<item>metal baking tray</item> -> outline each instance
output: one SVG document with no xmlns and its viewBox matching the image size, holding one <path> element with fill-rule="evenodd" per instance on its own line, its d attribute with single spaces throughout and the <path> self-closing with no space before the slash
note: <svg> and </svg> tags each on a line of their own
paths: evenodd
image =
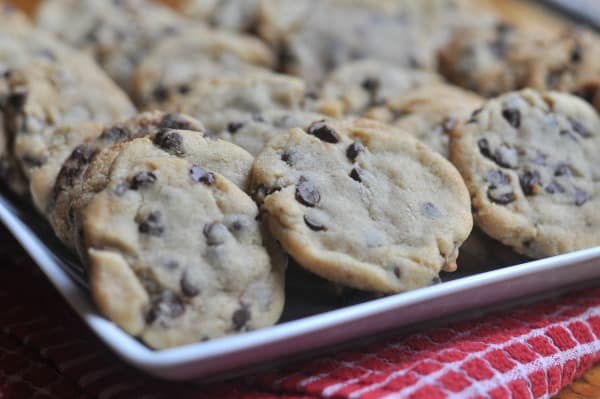
<svg viewBox="0 0 600 399">
<path fill-rule="evenodd" d="M 361 338 L 370 337 L 425 321 L 443 318 L 507 301 L 544 293 L 553 293 L 557 290 L 600 277 L 600 247 L 507 267 L 493 268 L 483 272 L 476 268 L 468 268 L 461 274 L 444 275 L 440 284 L 400 294 L 378 298 L 353 291 L 347 292 L 341 297 L 329 288 L 291 283 L 282 321 L 275 326 L 224 338 L 165 350 L 155 351 L 128 335 L 114 324 L 100 315 L 92 302 L 86 287 L 85 273 L 76 259 L 58 242 L 49 226 L 31 207 L 12 195 L 8 190 L 0 188 L 0 218 L 66 300 L 88 326 L 112 351 L 129 364 L 150 374 L 164 379 L 179 380 L 222 378 L 256 369 L 293 356 L 330 349 L 335 345 Z M 294 281 L 314 278 L 292 270 Z"/>
</svg>

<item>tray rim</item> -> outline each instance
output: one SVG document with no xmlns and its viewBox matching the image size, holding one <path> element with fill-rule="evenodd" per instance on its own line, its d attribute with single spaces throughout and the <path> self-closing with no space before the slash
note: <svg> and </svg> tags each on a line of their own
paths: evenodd
<svg viewBox="0 0 600 399">
<path fill-rule="evenodd" d="M 83 321 L 115 354 L 128 363 L 157 377 L 176 380 L 199 378 L 228 371 L 214 369 L 212 373 L 200 372 L 197 376 L 179 372 L 183 367 L 241 353 L 249 350 L 283 344 L 287 341 L 317 333 L 346 324 L 358 322 L 390 312 L 478 289 L 519 280 L 532 276 L 595 260 L 600 261 L 600 246 L 490 271 L 399 294 L 371 300 L 366 302 L 286 322 L 258 330 L 200 343 L 195 343 L 170 349 L 158 350 L 151 349 L 126 333 L 113 323 L 101 316 L 92 303 L 90 297 L 63 268 L 58 265 L 59 261 L 37 235 L 33 233 L 26 223 L 10 210 L 11 204 L 5 197 L 0 196 L 0 219 Z M 368 330 L 364 336 L 370 336 L 376 332 Z M 292 355 L 294 351 L 289 351 L 283 357 Z M 517 295 L 504 299 L 516 299 Z M 422 322 L 432 318 L 425 318 L 417 322 Z M 399 324 L 395 327 L 401 327 L 407 324 Z M 600 271 L 594 277 L 600 277 Z"/>
</svg>

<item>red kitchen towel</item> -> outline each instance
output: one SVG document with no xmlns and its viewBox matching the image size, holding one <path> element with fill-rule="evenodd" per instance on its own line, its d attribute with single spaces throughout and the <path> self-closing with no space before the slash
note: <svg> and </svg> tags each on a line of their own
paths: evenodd
<svg viewBox="0 0 600 399">
<path fill-rule="evenodd" d="M 589 289 L 542 302 L 488 315 L 476 320 L 461 322 L 310 360 L 291 364 L 276 370 L 233 381 L 205 386 L 157 381 L 130 368 L 105 349 L 74 314 L 4 229 L 0 229 L 0 304 L 0 398 L 100 398 L 104 399 L 135 398 L 341 398 L 549 398 L 600 359 L 600 289 Z"/>
</svg>

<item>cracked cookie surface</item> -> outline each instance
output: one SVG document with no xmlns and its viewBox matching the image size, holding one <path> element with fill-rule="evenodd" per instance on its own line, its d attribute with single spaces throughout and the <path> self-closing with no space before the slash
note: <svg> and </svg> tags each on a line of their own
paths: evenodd
<svg viewBox="0 0 600 399">
<path fill-rule="evenodd" d="M 202 165 L 170 154 L 155 156 L 156 146 L 149 138 L 138 138 L 122 144 L 119 153 L 112 162 L 105 189 L 96 195 L 83 213 L 83 235 L 88 254 L 89 278 L 92 295 L 101 312 L 130 334 L 138 337 L 151 347 L 159 349 L 206 340 L 272 325 L 279 317 L 284 303 L 283 284 L 284 265 L 278 257 L 269 256 L 257 218 L 258 209 L 250 197 L 226 178 Z"/>
<path fill-rule="evenodd" d="M 555 255 L 600 244 L 600 217 L 598 213 L 600 181 L 598 147 L 600 143 L 600 119 L 594 109 L 582 100 L 569 94 L 525 90 L 506 94 L 489 101 L 472 115 L 471 119 L 454 130 L 451 137 L 450 154 L 452 162 L 459 168 L 471 192 L 475 217 L 478 224 L 486 233 L 522 254 L 536 258 Z"/>
<path fill-rule="evenodd" d="M 454 270 L 459 247 L 471 231 L 472 221 L 468 192 L 458 172 L 449 162 L 406 133 L 371 120 L 343 121 L 326 120 L 314 123 L 305 130 L 293 129 L 272 139 L 257 157 L 252 170 L 252 184 L 254 197 L 261 205 L 265 220 L 272 234 L 300 265 L 331 281 L 357 288 L 387 293 L 398 292 L 428 285 L 437 277 L 440 270 Z"/>
</svg>

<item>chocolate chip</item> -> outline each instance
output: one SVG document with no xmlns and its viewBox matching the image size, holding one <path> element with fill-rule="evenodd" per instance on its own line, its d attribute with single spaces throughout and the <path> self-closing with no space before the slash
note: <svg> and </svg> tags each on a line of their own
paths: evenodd
<svg viewBox="0 0 600 399">
<path fill-rule="evenodd" d="M 361 86 L 364 90 L 368 91 L 372 95 L 379 90 L 380 84 L 380 80 L 376 78 L 372 77 L 367 77 L 362 81 Z"/>
<path fill-rule="evenodd" d="M 570 59 L 572 63 L 580 63 L 583 57 L 583 51 L 582 47 L 578 44 L 571 50 L 570 57 Z"/>
<path fill-rule="evenodd" d="M 556 181 L 554 180 L 548 184 L 545 188 L 545 191 L 550 194 L 560 193 L 564 193 L 565 191 L 564 187 Z"/>
<path fill-rule="evenodd" d="M 321 199 L 320 194 L 316 187 L 305 177 L 301 176 L 296 186 L 295 195 L 296 200 L 302 204 L 309 207 L 313 207 L 318 204 Z"/>
<path fill-rule="evenodd" d="M 238 122 L 231 122 L 227 124 L 227 131 L 232 134 L 234 134 L 240 129 L 244 126 L 244 123 Z"/>
<path fill-rule="evenodd" d="M 179 264 L 176 260 L 170 259 L 163 261 L 163 267 L 169 270 L 175 270 L 179 268 Z"/>
<path fill-rule="evenodd" d="M 431 285 L 437 285 L 442 283 L 442 281 L 440 277 L 439 276 L 435 276 L 432 278 Z"/>
<path fill-rule="evenodd" d="M 325 226 L 317 222 L 313 219 L 306 215 L 305 214 L 303 218 L 305 223 L 311 230 L 316 231 L 322 231 L 327 230 Z"/>
<path fill-rule="evenodd" d="M 545 166 L 546 164 L 546 160 L 547 156 L 539 151 L 537 150 L 536 149 L 532 157 L 531 158 L 531 162 L 538 165 Z"/>
<path fill-rule="evenodd" d="M 425 202 L 421 204 L 421 214 L 426 217 L 431 219 L 435 219 L 441 217 L 442 215 L 438 208 L 432 203 L 430 202 Z"/>
<path fill-rule="evenodd" d="M 23 90 L 22 90 L 10 94 L 7 98 L 6 103 L 8 106 L 14 110 L 20 111 L 24 106 L 26 102 L 27 98 L 27 92 Z"/>
<path fill-rule="evenodd" d="M 165 228 L 161 220 L 163 215 L 158 211 L 154 211 L 149 214 L 146 218 L 139 222 L 138 230 L 140 233 L 147 234 L 153 236 L 161 236 L 163 233 Z"/>
<path fill-rule="evenodd" d="M 485 157 L 494 160 L 491 150 L 489 142 L 486 138 L 480 138 L 477 143 L 480 153 Z"/>
<path fill-rule="evenodd" d="M 193 181 L 197 183 L 201 182 L 209 186 L 213 185 L 215 182 L 215 177 L 214 173 L 208 171 L 197 165 L 193 165 L 190 171 L 190 175 Z"/>
<path fill-rule="evenodd" d="M 323 122 L 314 122 L 309 126 L 307 130 L 308 134 L 313 135 L 323 141 L 330 143 L 335 143 L 340 142 L 336 132 L 332 128 L 328 126 Z"/>
<path fill-rule="evenodd" d="M 193 297 L 197 296 L 200 292 L 200 290 L 192 281 L 190 277 L 190 273 L 187 269 L 183 274 L 180 280 L 180 285 L 182 293 L 187 297 Z"/>
<path fill-rule="evenodd" d="M 240 331 L 247 323 L 249 321 L 251 317 L 250 312 L 248 308 L 244 306 L 241 307 L 234 312 L 232 316 L 232 320 L 233 326 L 236 331 Z"/>
<path fill-rule="evenodd" d="M 509 33 L 513 30 L 512 26 L 508 24 L 505 22 L 500 22 L 495 25 L 496 32 L 500 35 L 505 35 Z"/>
<path fill-rule="evenodd" d="M 174 319 L 181 316 L 185 311 L 185 305 L 176 293 L 170 290 L 164 290 L 157 297 L 153 298 L 150 308 L 146 316 L 146 323 L 151 324 L 157 321 L 166 321 L 163 319 Z"/>
<path fill-rule="evenodd" d="M 184 130 L 201 131 L 201 128 L 199 126 L 195 126 L 187 119 L 181 115 L 176 113 L 169 113 L 164 116 L 160 123 L 158 125 L 159 128 L 176 129 L 180 130 Z"/>
<path fill-rule="evenodd" d="M 397 266 L 393 268 L 393 272 L 395 276 L 399 279 L 401 278 L 402 272 L 401 274 L 401 269 Z"/>
<path fill-rule="evenodd" d="M 457 123 L 456 119 L 450 116 L 448 116 L 442 121 L 441 126 L 443 130 L 444 133 L 449 133 L 453 130 Z"/>
<path fill-rule="evenodd" d="M 554 172 L 554 176 L 558 177 L 563 176 L 571 176 L 572 174 L 572 169 L 570 165 L 562 162 L 558 164 L 557 165 Z"/>
<path fill-rule="evenodd" d="M 505 57 L 508 50 L 508 45 L 504 36 L 500 36 L 488 44 L 490 51 L 497 57 L 495 58 L 501 59 Z"/>
<path fill-rule="evenodd" d="M 116 126 L 112 126 L 103 130 L 100 136 L 100 139 L 105 140 L 111 142 L 119 142 L 129 138 L 131 135 L 128 130 L 122 127 Z"/>
<path fill-rule="evenodd" d="M 360 153 L 364 152 L 364 147 L 360 141 L 355 141 L 347 148 L 346 153 L 346 155 L 350 161 L 354 162 Z"/>
<path fill-rule="evenodd" d="M 578 139 L 577 137 L 571 130 L 567 129 L 562 129 L 564 130 L 560 130 L 559 134 L 562 136 L 567 136 L 571 139 L 575 141 L 579 140 Z"/>
<path fill-rule="evenodd" d="M 495 170 L 488 173 L 487 180 L 490 184 L 487 193 L 489 199 L 493 202 L 504 205 L 508 204 L 516 200 L 516 197 L 510 184 L 510 177 L 506 174 L 499 170 Z"/>
<path fill-rule="evenodd" d="M 136 190 L 149 186 L 153 184 L 157 181 L 157 176 L 152 172 L 148 171 L 144 171 L 138 173 L 132 178 L 130 188 Z"/>
<path fill-rule="evenodd" d="M 169 91 L 165 86 L 161 85 L 157 85 L 152 92 L 152 97 L 159 102 L 164 102 L 168 99 L 169 95 Z"/>
<path fill-rule="evenodd" d="M 179 94 L 183 95 L 187 95 L 191 90 L 190 86 L 186 84 L 183 84 L 179 86 L 178 89 Z"/>
<path fill-rule="evenodd" d="M 537 194 L 539 191 L 541 183 L 541 177 L 539 171 L 525 171 L 519 178 L 520 184 L 523 191 L 525 195 L 529 196 Z"/>
<path fill-rule="evenodd" d="M 362 169 L 358 167 L 354 167 L 351 171 L 349 175 L 352 179 L 358 182 L 362 182 L 363 169 L 362 171 Z"/>
<path fill-rule="evenodd" d="M 546 85 L 549 89 L 556 88 L 559 84 L 564 73 L 564 69 L 557 69 L 559 70 L 555 70 L 551 71 L 547 74 L 545 79 Z"/>
<path fill-rule="evenodd" d="M 577 133 L 582 137 L 587 138 L 589 138 L 591 135 L 590 131 L 580 122 L 576 120 L 570 119 L 571 127 L 572 125 L 573 130 Z"/>
<path fill-rule="evenodd" d="M 575 202 L 576 206 L 581 206 L 587 202 L 590 198 L 590 195 L 585 191 L 578 188 L 575 188 L 575 194 L 574 192 Z"/>
<path fill-rule="evenodd" d="M 262 114 L 256 112 L 251 115 L 253 121 L 261 123 L 265 122 L 265 120 Z"/>
<path fill-rule="evenodd" d="M 185 154 L 183 143 L 183 137 L 178 132 L 167 129 L 161 129 L 155 136 L 153 142 L 162 149 L 174 155 L 181 156 Z"/>
<path fill-rule="evenodd" d="M 287 165 L 292 166 L 293 162 L 292 158 L 293 154 L 294 153 L 290 150 L 286 150 L 282 153 L 281 158 L 281 160 L 287 164 Z"/>
<path fill-rule="evenodd" d="M 122 182 L 117 185 L 113 191 L 115 195 L 120 196 L 124 195 L 128 190 L 129 188 L 129 184 Z"/>
<path fill-rule="evenodd" d="M 520 127 L 521 123 L 521 117 L 520 112 L 518 109 L 512 108 L 507 108 L 502 111 L 502 115 L 507 122 L 512 126 L 517 129 Z"/>
<path fill-rule="evenodd" d="M 203 234 L 207 240 L 207 244 L 213 246 L 220 245 L 224 243 L 228 235 L 228 231 L 225 225 L 221 223 L 217 222 L 213 222 L 205 225 L 203 229 Z"/>
</svg>

